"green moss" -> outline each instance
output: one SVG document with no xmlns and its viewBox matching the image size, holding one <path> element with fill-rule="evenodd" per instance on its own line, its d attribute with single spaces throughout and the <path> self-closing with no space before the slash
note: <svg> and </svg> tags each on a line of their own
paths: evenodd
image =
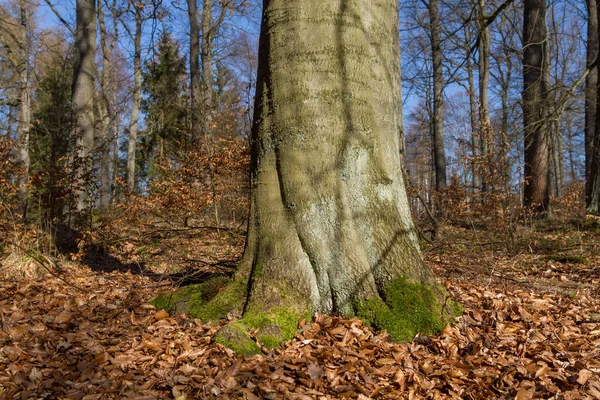
<svg viewBox="0 0 600 400">
<path fill-rule="evenodd" d="M 441 286 L 437 288 L 437 295 L 431 287 L 415 282 L 409 282 L 406 278 L 402 277 L 391 282 L 384 290 L 385 301 L 378 297 L 356 302 L 355 307 L 356 315 L 370 326 L 376 329 L 386 329 L 395 341 L 411 341 L 417 333 L 432 335 L 438 333 L 453 317 L 461 314 L 463 310 L 459 304 L 448 298 L 445 291 Z M 443 296 L 447 297 L 445 303 L 439 300 Z"/>
<path fill-rule="evenodd" d="M 587 265 L 590 264 L 589 260 L 588 260 L 583 257 L 578 256 L 560 255 L 548 255 L 546 258 L 550 261 L 554 261 L 564 263 L 585 264 Z"/>
<path fill-rule="evenodd" d="M 245 356 L 249 356 L 261 353 L 261 351 L 257 344 L 250 337 L 247 332 L 247 327 L 239 321 L 228 324 L 220 329 L 215 336 L 214 341 L 223 345 L 233 350 L 237 353 Z"/>
<path fill-rule="evenodd" d="M 299 323 L 302 319 L 310 319 L 311 313 L 309 309 L 304 315 L 289 308 L 278 307 L 266 312 L 248 312 L 239 322 L 251 328 L 258 329 L 257 339 L 269 349 L 278 347 L 284 342 L 294 337 Z"/>
<path fill-rule="evenodd" d="M 246 288 L 244 282 L 237 280 L 231 281 L 225 277 L 217 277 L 201 284 L 187 286 L 168 293 L 161 294 L 150 302 L 158 309 L 164 309 L 171 313 L 179 311 L 187 313 L 191 316 L 206 321 L 216 321 L 225 318 L 228 313 L 240 310 L 245 298 Z"/>
<path fill-rule="evenodd" d="M 589 216 L 584 219 L 582 226 L 582 230 L 586 231 L 590 231 L 598 233 L 600 233 L 600 218 L 598 218 L 593 216 Z"/>
</svg>

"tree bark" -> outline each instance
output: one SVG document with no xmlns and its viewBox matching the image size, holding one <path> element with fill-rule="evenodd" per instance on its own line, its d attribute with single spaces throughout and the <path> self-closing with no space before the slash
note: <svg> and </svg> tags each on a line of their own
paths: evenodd
<svg viewBox="0 0 600 400">
<path fill-rule="evenodd" d="M 546 23 L 546 0 L 524 0 L 523 71 L 524 84 L 523 89 L 524 145 L 524 172 L 525 176 L 524 191 L 524 205 L 530 207 L 540 216 L 549 211 L 549 141 L 547 130 L 546 118 L 547 114 L 545 98 L 547 89 L 546 70 L 548 63 L 547 34 Z"/>
<path fill-rule="evenodd" d="M 187 0 L 188 6 L 188 12 L 190 28 L 190 57 L 189 61 L 190 75 L 191 112 L 192 144 L 201 136 L 201 126 L 200 124 L 201 110 L 199 102 L 201 94 L 201 82 L 200 57 L 200 28 L 197 4 L 196 0 Z"/>
<path fill-rule="evenodd" d="M 587 200 L 587 209 L 590 214 L 600 215 L 600 80 L 597 80 L 596 96 L 596 109 L 594 135 L 591 150 L 591 155 L 592 159 L 590 164 L 589 193 Z M 600 20 L 600 7 L 596 7 L 597 14 L 597 20 Z M 597 30 L 597 43 L 600 43 L 600 30 Z"/>
<path fill-rule="evenodd" d="M 205 137 L 210 133 L 213 93 L 213 75 L 212 71 L 213 65 L 212 57 L 213 47 L 214 30 L 212 24 L 212 12 L 213 0 L 203 0 L 203 9 L 201 18 L 202 36 L 202 51 L 201 55 L 202 69 L 202 133 Z"/>
<path fill-rule="evenodd" d="M 17 132 L 18 136 L 19 160 L 24 174 L 19 178 L 20 192 L 20 212 L 25 220 L 27 216 L 28 191 L 27 186 L 29 174 L 30 162 L 29 148 L 31 119 L 31 98 L 29 81 L 30 67 L 29 63 L 30 51 L 28 35 L 28 29 L 29 18 L 26 0 L 20 0 L 20 22 L 18 31 L 20 52 L 18 69 L 20 98 L 19 108 L 18 127 Z"/>
<path fill-rule="evenodd" d="M 592 66 L 586 78 L 585 87 L 585 157 L 586 197 L 588 201 L 591 194 L 591 169 L 593 154 L 593 143 L 595 134 L 596 114 L 597 110 L 596 106 L 598 85 L 598 66 Z M 597 4 L 596 0 L 587 0 L 586 3 L 588 11 L 587 40 L 587 46 L 586 61 L 588 66 L 595 62 L 598 54 L 599 41 L 598 28 Z"/>
<path fill-rule="evenodd" d="M 490 33 L 486 23 L 485 4 L 485 0 L 479 0 L 479 12 L 480 16 L 479 25 L 480 30 L 479 35 L 479 58 L 478 62 L 479 72 L 479 118 L 481 155 L 483 163 L 483 171 L 481 179 L 483 192 L 488 191 L 488 180 L 491 176 L 491 166 L 492 160 L 489 154 L 493 136 L 489 110 L 489 99 L 488 92 L 490 69 Z"/>
<path fill-rule="evenodd" d="M 447 183 L 443 123 L 443 106 L 444 102 L 443 93 L 443 74 L 442 59 L 441 36 L 441 28 L 438 5 L 438 0 L 430 0 L 428 5 L 430 21 L 430 37 L 432 53 L 433 71 L 434 100 L 433 123 L 433 136 L 436 190 L 439 191 L 445 187 Z"/>
<path fill-rule="evenodd" d="M 465 42 L 467 78 L 469 99 L 471 132 L 471 142 L 472 158 L 471 162 L 472 170 L 472 190 L 474 194 L 478 194 L 481 189 L 480 160 L 480 139 L 477 118 L 477 103 L 473 72 L 473 65 L 470 44 L 470 27 L 465 27 Z"/>
<path fill-rule="evenodd" d="M 97 10 L 100 35 L 100 41 L 102 52 L 102 72 L 100 82 L 100 86 L 102 91 L 101 100 L 99 106 L 102 130 L 101 135 L 102 141 L 100 149 L 101 154 L 100 161 L 101 176 L 100 197 L 99 205 L 101 209 L 110 206 L 111 178 L 110 173 L 111 167 L 110 150 L 114 135 L 116 135 L 115 124 L 116 118 L 111 101 L 114 95 L 114 86 L 111 82 L 110 70 L 111 66 L 112 54 L 116 41 L 117 33 L 117 26 L 116 19 L 114 25 L 113 36 L 109 42 L 107 42 L 107 32 L 105 22 L 105 18 L 103 1 L 99 1 Z M 116 4 L 116 0 L 113 0 L 113 11 Z"/>
<path fill-rule="evenodd" d="M 76 0 L 76 17 L 77 23 L 75 39 L 76 59 L 73 80 L 72 102 L 75 125 L 74 138 L 75 144 L 73 162 L 76 190 L 76 208 L 78 212 L 91 208 L 92 174 L 92 154 L 94 142 L 94 76 L 95 68 L 94 59 L 96 47 L 96 16 L 94 0 Z"/>
<path fill-rule="evenodd" d="M 397 44 L 398 26 L 396 1 L 339 0 L 322 3 L 316 8 L 311 0 L 265 0 L 260 42 L 258 81 L 251 144 L 251 206 L 247 243 L 236 277 L 247 283 L 248 297 L 243 308 L 244 315 L 269 310 L 279 306 L 304 307 L 323 313 L 360 314 L 360 300 L 389 301 L 386 290 L 395 280 L 406 279 L 435 291 L 437 287 L 421 256 L 405 190 L 400 158 L 401 112 L 399 50 Z"/>
<path fill-rule="evenodd" d="M 143 18 L 142 15 L 143 5 L 141 1 L 134 2 L 135 14 L 135 31 L 133 36 L 134 48 L 133 63 L 134 75 L 133 98 L 130 121 L 129 128 L 129 134 L 127 166 L 127 183 L 130 190 L 135 191 L 135 186 L 136 154 L 139 113 L 141 104 L 142 76 L 141 61 L 141 42 Z"/>
</svg>

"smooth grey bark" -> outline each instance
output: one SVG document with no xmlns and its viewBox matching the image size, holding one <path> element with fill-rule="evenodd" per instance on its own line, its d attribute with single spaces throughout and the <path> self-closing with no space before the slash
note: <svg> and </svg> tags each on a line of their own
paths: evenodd
<svg viewBox="0 0 600 400">
<path fill-rule="evenodd" d="M 586 62 L 588 66 L 593 65 L 590 69 L 585 82 L 585 119 L 584 124 L 585 128 L 585 157 L 586 197 L 588 201 L 591 193 L 591 169 L 593 154 L 593 143 L 595 134 L 596 114 L 597 110 L 596 106 L 598 85 L 598 68 L 595 64 L 598 53 L 599 42 L 598 37 L 598 27 L 597 4 L 596 0 L 587 0 L 586 2 L 588 13 L 587 36 L 587 41 Z"/>
<path fill-rule="evenodd" d="M 141 47 L 143 19 L 142 12 L 145 4 L 140 0 L 133 0 L 135 28 L 132 37 L 134 46 L 133 61 L 133 71 L 134 75 L 133 90 L 133 95 L 131 113 L 129 127 L 129 131 L 127 167 L 127 183 L 130 190 L 135 191 L 136 156 L 137 138 L 139 123 L 139 115 L 141 103 L 142 78 L 141 55 Z"/>
<path fill-rule="evenodd" d="M 314 312 L 352 312 L 352 300 L 379 297 L 387 283 L 400 276 L 431 286 L 433 280 L 421 257 L 405 191 L 400 155 L 401 115 L 399 48 L 395 39 L 398 35 L 397 1 L 334 0 L 320 3 L 317 8 L 312 0 L 265 0 L 260 42 L 258 80 L 251 144 L 251 207 L 246 248 L 236 276 L 249 281 L 249 297 L 244 311 L 269 309 L 285 303 L 290 291 L 309 299 Z"/>
<path fill-rule="evenodd" d="M 200 27 L 198 10 L 196 0 L 187 0 L 188 8 L 188 13 L 190 28 L 190 49 L 189 60 L 190 82 L 191 110 L 191 114 L 192 144 L 201 136 L 201 126 L 199 120 L 202 114 L 200 106 L 201 86 L 200 53 Z"/>
<path fill-rule="evenodd" d="M 439 5 L 438 0 L 430 0 L 428 6 L 430 22 L 430 37 L 432 54 L 433 72 L 434 99 L 433 122 L 433 140 L 434 154 L 435 174 L 436 190 L 439 191 L 445 187 L 447 183 L 446 170 L 446 164 L 443 125 L 443 109 L 444 99 L 443 88 L 444 84 L 442 60 L 441 33 L 441 26 L 439 12 Z"/>
<path fill-rule="evenodd" d="M 107 43 L 107 31 L 105 23 L 104 2 L 100 0 L 97 12 L 100 35 L 100 41 L 102 52 L 102 72 L 100 78 L 100 86 L 102 91 L 100 104 L 98 106 L 100 112 L 102 132 L 100 136 L 102 140 L 100 147 L 101 156 L 100 158 L 101 180 L 99 206 L 104 209 L 110 205 L 111 180 L 111 163 L 110 154 L 112 141 L 117 132 L 115 127 L 116 119 L 114 107 L 111 101 L 114 96 L 115 87 L 113 82 L 111 82 L 111 72 L 112 55 L 118 34 L 118 25 L 114 17 L 113 34 L 111 38 Z M 116 6 L 116 0 L 113 0 L 112 8 L 113 14 Z"/>
<path fill-rule="evenodd" d="M 73 165 L 76 189 L 76 208 L 78 212 L 91 208 L 92 176 L 92 154 L 94 146 L 94 78 L 95 68 L 94 59 L 96 47 L 96 13 L 94 0 L 76 0 L 76 28 L 75 39 L 76 59 L 73 78 L 72 105 L 75 122 L 73 139 L 75 143 Z"/>
<path fill-rule="evenodd" d="M 547 92 L 546 70 L 548 65 L 548 50 L 546 20 L 546 0 L 524 0 L 523 45 L 523 78 L 524 82 L 523 91 L 524 145 L 524 205 L 531 207 L 539 215 L 549 210 L 549 140 L 546 121 L 547 113 L 547 105 L 545 99 Z"/>
</svg>

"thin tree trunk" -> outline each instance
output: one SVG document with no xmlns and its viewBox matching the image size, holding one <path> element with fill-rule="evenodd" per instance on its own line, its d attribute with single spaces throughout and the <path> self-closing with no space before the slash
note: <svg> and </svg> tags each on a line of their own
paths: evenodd
<svg viewBox="0 0 600 400">
<path fill-rule="evenodd" d="M 29 62 L 30 52 L 28 36 L 28 26 L 29 20 L 26 0 L 20 0 L 20 13 L 19 36 L 20 53 L 19 66 L 19 83 L 20 99 L 18 128 L 17 132 L 18 136 L 19 158 L 20 163 L 24 171 L 19 181 L 20 189 L 20 212 L 24 219 L 27 217 L 27 201 L 28 193 L 27 186 L 29 174 L 30 162 L 29 148 L 30 136 L 31 114 L 31 100 L 29 80 Z"/>
<path fill-rule="evenodd" d="M 200 118 L 202 115 L 202 108 L 200 107 L 201 91 L 200 51 L 200 30 L 198 10 L 196 0 L 187 0 L 188 6 L 188 12 L 190 28 L 190 57 L 189 61 L 190 75 L 191 109 L 192 144 L 195 143 L 201 135 L 202 128 L 200 122 Z"/>
<path fill-rule="evenodd" d="M 479 60 L 478 64 L 479 70 L 479 103 L 480 135 L 481 155 L 483 163 L 482 184 L 482 192 L 488 191 L 488 180 L 491 176 L 491 169 L 492 158 L 490 155 L 490 148 L 492 141 L 493 135 L 489 112 L 489 100 L 488 92 L 490 69 L 490 34 L 489 29 L 486 24 L 485 5 L 485 0 L 479 0 L 479 5 L 480 21 L 479 25 L 480 29 L 479 38 Z"/>
<path fill-rule="evenodd" d="M 113 108 L 111 102 L 113 95 L 114 87 L 111 83 L 110 70 L 113 49 L 116 42 L 116 29 L 117 25 L 115 22 L 115 28 L 111 42 L 107 44 L 107 33 L 105 23 L 104 4 L 102 0 L 98 4 L 98 19 L 100 30 L 100 40 L 103 58 L 102 61 L 102 71 L 100 84 L 102 91 L 101 101 L 99 107 L 101 118 L 101 124 L 102 130 L 101 135 L 102 141 L 100 149 L 101 153 L 100 163 L 101 175 L 100 200 L 100 208 L 107 208 L 110 204 L 110 194 L 111 184 L 110 173 L 111 165 L 110 154 L 112 138 L 114 134 L 114 123 L 115 117 Z M 113 1 L 113 7 L 115 7 L 115 1 Z"/>
<path fill-rule="evenodd" d="M 446 165 L 444 139 L 443 124 L 443 106 L 444 102 L 443 93 L 443 79 L 442 59 L 441 36 L 441 27 L 438 6 L 438 0 L 430 0 L 428 4 L 430 21 L 432 58 L 433 64 L 434 107 L 433 114 L 433 141 L 435 166 L 436 190 L 439 191 L 445 187 L 447 183 L 446 172 Z"/>
<path fill-rule="evenodd" d="M 591 193 L 591 167 L 593 155 L 593 143 L 596 129 L 595 128 L 597 107 L 596 106 L 598 83 L 598 66 L 593 66 L 590 70 L 586 78 L 585 87 L 585 165 L 586 189 L 586 197 L 589 197 Z M 588 66 L 595 62 L 598 54 L 599 41 L 598 28 L 597 4 L 596 0 L 587 0 L 586 3 L 588 11 L 587 38 L 587 46 L 586 61 Z"/>
<path fill-rule="evenodd" d="M 501 84 L 501 134 L 501 147 L 500 151 L 501 171 L 504 185 L 508 191 L 510 187 L 510 165 L 508 155 L 510 148 L 509 139 L 509 96 L 510 84 L 512 77 L 512 63 L 509 52 L 505 51 L 505 55 L 507 63 L 506 72 L 503 80 Z M 501 70 L 498 74 L 502 74 Z"/>
<path fill-rule="evenodd" d="M 213 72 L 212 74 L 213 63 L 212 59 L 214 30 L 212 24 L 212 14 L 213 0 L 203 0 L 203 9 L 201 18 L 202 38 L 202 51 L 201 55 L 202 71 L 202 133 L 206 139 L 210 132 L 213 94 Z"/>
<path fill-rule="evenodd" d="M 524 81 L 523 92 L 524 142 L 524 171 L 525 175 L 524 192 L 524 205 L 530 207 L 539 215 L 549 211 L 549 147 L 546 122 L 547 110 L 545 98 L 547 89 L 546 74 L 548 59 L 546 19 L 546 0 L 524 0 L 524 6 L 523 77 Z"/>
<path fill-rule="evenodd" d="M 470 46 L 470 32 L 469 27 L 465 27 L 465 32 L 466 44 L 465 42 L 466 56 L 466 63 L 470 112 L 471 134 L 471 143 L 472 159 L 471 163 L 472 169 L 472 190 L 474 194 L 478 194 L 481 189 L 480 160 L 480 141 L 479 130 L 477 120 L 477 106 L 476 91 L 474 83 L 473 69 Z"/>
<path fill-rule="evenodd" d="M 76 207 L 78 212 L 91 208 L 92 172 L 92 153 L 94 145 L 94 78 L 95 68 L 94 59 L 96 47 L 96 16 L 94 0 L 76 0 L 76 12 L 77 26 L 75 40 L 75 45 L 77 56 L 74 71 L 72 101 L 75 124 L 75 130 L 74 134 L 75 144 L 73 163 L 76 183 Z"/>
<path fill-rule="evenodd" d="M 129 130 L 129 134 L 127 166 L 127 183 L 130 190 L 135 191 L 136 153 L 139 114 L 141 103 L 142 69 L 141 68 L 141 42 L 143 18 L 142 13 L 143 5 L 140 0 L 135 2 L 135 32 L 133 36 L 134 46 L 134 61 L 133 65 L 134 71 L 134 77 L 133 98 Z"/>
</svg>

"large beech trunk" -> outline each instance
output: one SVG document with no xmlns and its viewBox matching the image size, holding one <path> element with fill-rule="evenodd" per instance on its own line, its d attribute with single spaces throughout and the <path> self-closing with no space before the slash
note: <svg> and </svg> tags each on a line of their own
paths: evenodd
<svg viewBox="0 0 600 400">
<path fill-rule="evenodd" d="M 252 161 L 250 222 L 245 253 L 237 273 L 237 279 L 249 279 L 249 295 L 243 311 L 264 311 L 301 297 L 306 298 L 313 311 L 325 313 L 352 313 L 355 300 L 385 297 L 385 284 L 401 277 L 433 288 L 434 282 L 422 260 L 409 209 L 401 168 L 400 146 L 402 133 L 397 7 L 395 0 L 333 0 L 316 4 L 310 0 L 265 0 L 260 42 L 258 79 L 254 123 L 251 140 Z M 297 295 L 289 296 L 290 289 Z"/>
</svg>

